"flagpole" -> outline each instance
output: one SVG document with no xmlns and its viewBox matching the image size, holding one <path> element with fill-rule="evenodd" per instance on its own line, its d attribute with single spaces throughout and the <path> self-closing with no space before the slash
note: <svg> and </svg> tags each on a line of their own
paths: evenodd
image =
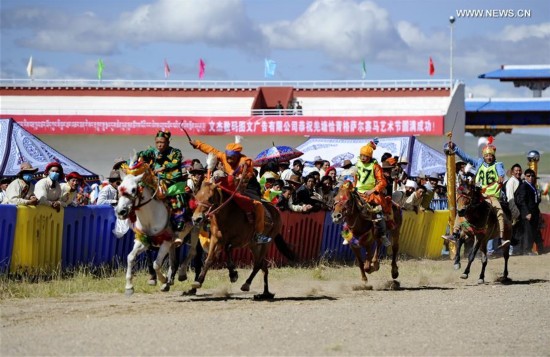
<svg viewBox="0 0 550 357">
<path fill-rule="evenodd" d="M 450 16 L 449 18 L 450 26 L 450 91 L 452 95 L 453 83 L 453 25 L 455 21 L 456 20 L 454 16 Z"/>
</svg>

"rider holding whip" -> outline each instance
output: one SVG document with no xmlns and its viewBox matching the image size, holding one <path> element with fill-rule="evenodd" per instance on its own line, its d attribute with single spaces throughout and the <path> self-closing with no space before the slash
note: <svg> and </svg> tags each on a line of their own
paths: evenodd
<svg viewBox="0 0 550 357">
<path fill-rule="evenodd" d="M 476 172 L 475 178 L 475 182 L 481 186 L 487 200 L 495 210 L 499 226 L 499 238 L 501 241 L 499 248 L 507 249 L 510 244 L 510 240 L 504 238 L 505 228 L 505 217 L 504 212 L 500 204 L 499 199 L 502 185 L 504 181 L 505 171 L 504 166 L 501 162 L 497 162 L 495 158 L 496 148 L 493 144 L 493 137 L 489 137 L 487 145 L 482 150 L 483 158 L 472 158 L 452 142 L 449 142 L 450 149 L 454 149 L 457 155 L 467 162 L 471 164 Z M 460 227 L 457 220 L 453 229 L 452 240 L 458 240 L 459 237 Z"/>
</svg>

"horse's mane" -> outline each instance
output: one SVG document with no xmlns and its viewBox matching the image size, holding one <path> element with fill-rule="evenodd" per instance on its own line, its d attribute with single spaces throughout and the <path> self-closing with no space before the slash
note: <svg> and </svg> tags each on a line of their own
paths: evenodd
<svg viewBox="0 0 550 357">
<path fill-rule="evenodd" d="M 141 182 L 145 185 L 154 190 L 158 187 L 158 178 L 154 174 L 149 164 L 140 159 L 135 161 L 129 165 L 125 163 L 121 165 L 121 170 L 127 175 L 139 176 L 143 174 Z"/>
</svg>

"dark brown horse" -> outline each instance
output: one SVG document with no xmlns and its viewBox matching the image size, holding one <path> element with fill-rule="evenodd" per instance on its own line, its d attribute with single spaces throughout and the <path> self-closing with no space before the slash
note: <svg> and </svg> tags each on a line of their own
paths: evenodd
<svg viewBox="0 0 550 357">
<path fill-rule="evenodd" d="M 366 282 L 368 279 L 365 273 L 369 273 L 379 270 L 379 249 L 382 243 L 380 234 L 376 228 L 374 223 L 370 217 L 365 217 L 363 207 L 360 201 L 358 194 L 354 192 L 354 187 L 350 181 L 346 181 L 340 187 L 335 197 L 335 203 L 332 215 L 333 223 L 340 224 L 345 222 L 353 237 L 357 239 L 359 244 L 349 244 L 355 255 L 357 263 L 360 269 L 362 280 Z M 392 267 L 391 274 L 393 279 L 397 279 L 399 275 L 397 263 L 397 259 L 399 248 L 400 229 L 402 222 L 402 216 L 401 211 L 398 207 L 392 206 L 395 224 L 389 231 L 391 236 L 392 248 Z M 366 253 L 366 258 L 363 262 L 361 247 L 365 249 Z"/>
<path fill-rule="evenodd" d="M 468 256 L 468 263 L 461 277 L 463 279 L 467 279 L 469 275 L 472 263 L 479 249 L 481 252 L 482 267 L 478 282 L 480 284 L 484 283 L 485 271 L 487 264 L 487 244 L 488 240 L 499 236 L 499 226 L 496 212 L 483 195 L 483 189 L 474 185 L 462 185 L 457 198 L 457 212 L 459 216 L 466 218 L 462 224 L 462 233 L 474 240 L 473 246 Z M 506 246 L 503 250 L 504 266 L 503 276 L 497 281 L 505 282 L 509 280 L 508 275 L 508 268 L 509 250 Z M 511 233 L 508 224 L 506 226 L 504 239 L 510 239 Z"/>
<path fill-rule="evenodd" d="M 251 283 L 260 269 L 264 272 L 264 289 L 262 294 L 255 295 L 254 299 L 272 299 L 275 295 L 269 292 L 268 281 L 268 267 L 266 255 L 271 244 L 257 244 L 254 238 L 255 234 L 254 225 L 249 219 L 249 215 L 239 206 L 233 194 L 222 188 L 220 184 L 204 181 L 195 196 L 197 205 L 192 218 L 194 224 L 202 224 L 206 219 L 210 219 L 210 242 L 208 254 L 202 271 L 197 281 L 193 283 L 193 288 L 200 288 L 205 279 L 206 273 L 223 249 L 227 258 L 227 265 L 231 282 L 237 282 L 238 274 L 231 256 L 231 248 L 248 246 L 253 255 L 253 269 L 249 277 L 241 287 L 241 291 L 249 291 Z M 290 260 L 294 260 L 294 255 L 281 236 L 282 222 L 279 212 L 276 207 L 269 203 L 264 203 L 265 211 L 265 228 L 263 233 L 272 238 L 280 252 Z"/>
</svg>

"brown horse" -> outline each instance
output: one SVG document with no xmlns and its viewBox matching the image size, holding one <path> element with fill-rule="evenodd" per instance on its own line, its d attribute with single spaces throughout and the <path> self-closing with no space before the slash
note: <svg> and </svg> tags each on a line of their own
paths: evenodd
<svg viewBox="0 0 550 357">
<path fill-rule="evenodd" d="M 260 269 L 264 272 L 264 289 L 262 294 L 255 295 L 254 299 L 272 299 L 275 295 L 269 292 L 268 281 L 268 267 L 266 256 L 271 243 L 265 244 L 257 244 L 254 238 L 255 234 L 254 225 L 249 219 L 249 215 L 237 203 L 235 195 L 231 192 L 222 188 L 220 184 L 204 181 L 195 196 L 197 207 L 194 212 L 192 219 L 195 225 L 201 224 L 210 218 L 210 242 L 208 254 L 202 271 L 197 281 L 192 284 L 193 288 L 200 288 L 205 279 L 206 273 L 223 249 L 227 258 L 227 265 L 231 282 L 237 282 L 238 274 L 231 256 L 231 248 L 248 246 L 253 255 L 253 269 L 249 277 L 241 287 L 241 291 L 249 291 L 251 283 Z M 290 260 L 294 260 L 294 255 L 281 236 L 282 222 L 279 212 L 276 207 L 269 203 L 264 202 L 266 216 L 264 234 L 272 238 L 280 252 Z"/>
<path fill-rule="evenodd" d="M 481 255 L 482 267 L 478 282 L 480 284 L 484 283 L 485 271 L 487 264 L 487 244 L 488 240 L 499 236 L 499 225 L 495 210 L 493 208 L 483 195 L 483 191 L 480 187 L 473 185 L 462 185 L 457 198 L 457 212 L 459 216 L 466 218 L 462 224 L 462 233 L 468 237 L 473 237 L 474 243 L 472 248 L 468 256 L 468 263 L 461 277 L 463 279 L 467 279 L 469 275 L 472 262 L 474 260 L 478 250 L 481 250 Z M 503 276 L 497 280 L 503 282 L 509 281 L 508 274 L 508 269 L 509 249 L 503 249 L 504 267 Z M 507 223 L 503 239 L 510 239 L 511 233 Z"/>
<path fill-rule="evenodd" d="M 354 187 L 350 181 L 346 181 L 340 187 L 335 197 L 335 203 L 332 215 L 333 223 L 340 224 L 345 221 L 352 235 L 358 240 L 359 244 L 350 244 L 360 270 L 363 282 L 369 281 L 365 273 L 369 273 L 379 270 L 379 248 L 382 244 L 380 235 L 372 219 L 363 215 L 363 209 L 358 194 L 354 192 Z M 400 229 L 402 222 L 402 216 L 401 211 L 397 206 L 392 206 L 394 216 L 395 226 L 389 230 L 391 236 L 392 248 L 392 267 L 391 274 L 393 279 L 397 279 L 399 275 L 397 263 L 397 259 L 399 248 Z M 366 258 L 363 262 L 361 247 L 365 248 L 366 254 Z"/>
</svg>

